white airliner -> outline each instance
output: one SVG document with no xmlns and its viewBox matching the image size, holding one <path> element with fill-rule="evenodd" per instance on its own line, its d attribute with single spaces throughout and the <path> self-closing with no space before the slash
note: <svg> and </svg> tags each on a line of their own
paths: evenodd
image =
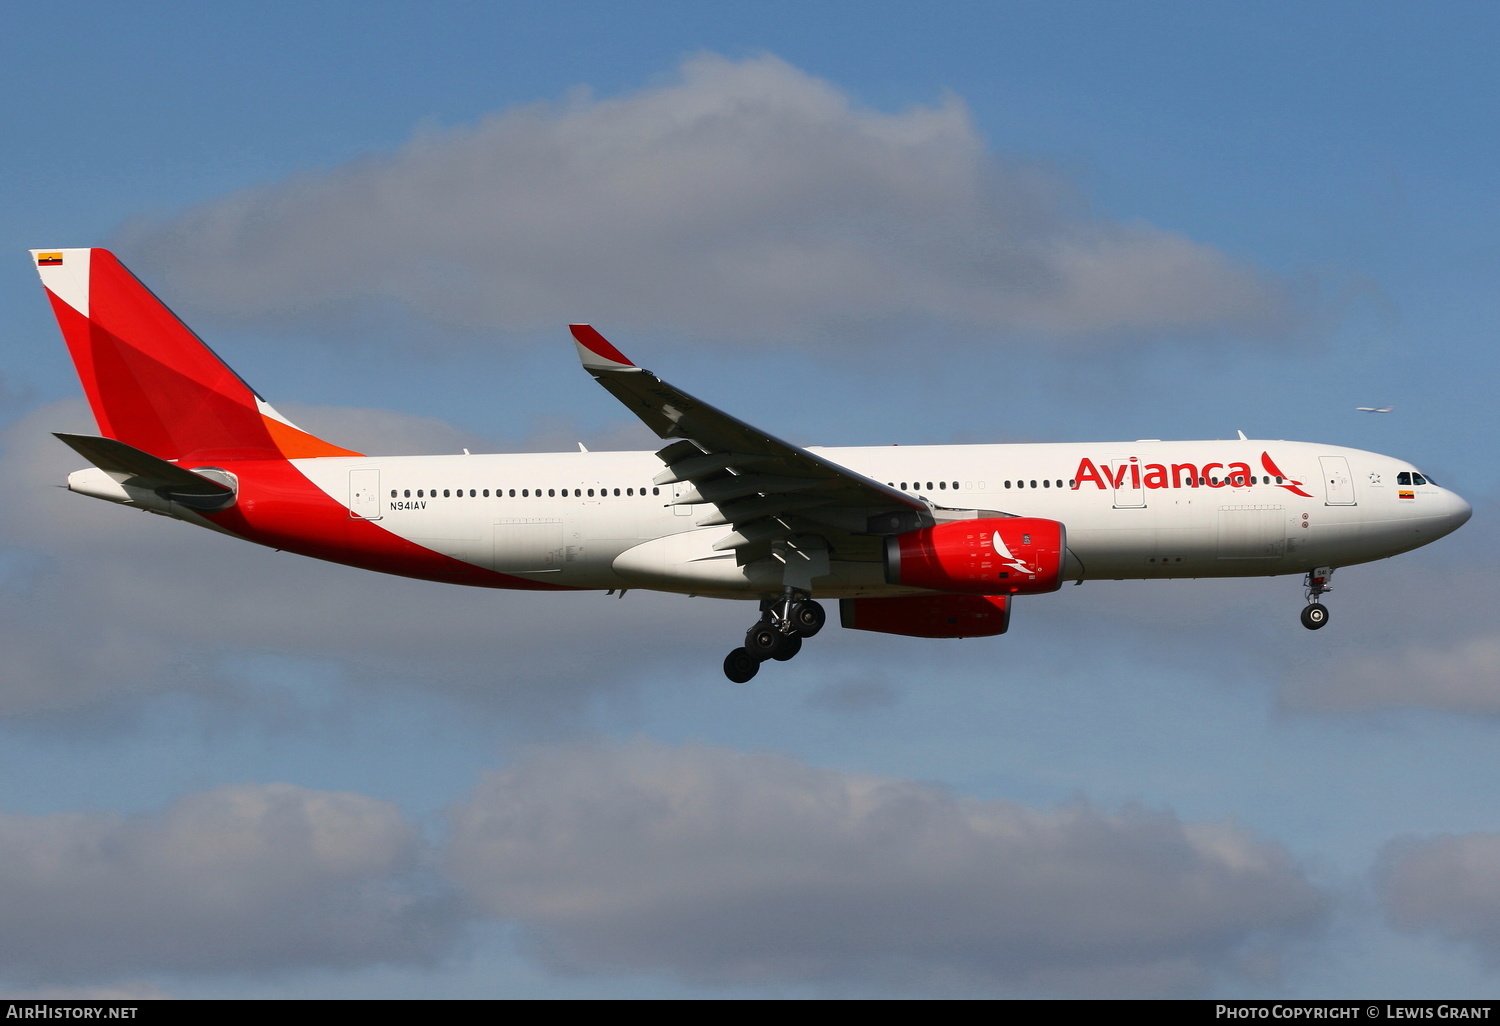
<svg viewBox="0 0 1500 1026">
<path fill-rule="evenodd" d="M 1404 461 L 1365 451 L 1310 443 L 1254 440 L 807 448 L 785 442 L 676 389 L 633 363 L 587 324 L 571 327 L 585 369 L 667 443 L 660 451 L 380 457 L 340 448 L 296 428 L 249 387 L 106 250 L 66 249 L 31 251 L 98 424 L 100 436 L 57 435 L 94 466 L 68 476 L 72 491 L 133 506 L 279 549 L 392 574 L 490 588 L 601 590 L 645 589 L 759 601 L 760 617 L 724 662 L 730 680 L 747 682 L 766 659 L 788 660 L 825 622 L 819 599 L 838 599 L 843 627 L 922 637 L 980 637 L 1006 632 L 1012 600 L 1084 580 L 1305 575 L 1304 626 L 1316 630 L 1328 620 L 1321 598 L 1336 567 L 1381 559 L 1422 546 L 1455 530 L 1472 515 L 1468 503 Z"/>
</svg>

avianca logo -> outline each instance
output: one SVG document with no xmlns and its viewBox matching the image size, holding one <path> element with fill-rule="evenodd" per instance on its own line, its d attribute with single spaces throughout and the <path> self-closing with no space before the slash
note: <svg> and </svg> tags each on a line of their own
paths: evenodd
<svg viewBox="0 0 1500 1026">
<path fill-rule="evenodd" d="M 1015 556 L 1008 548 L 999 531 L 995 531 L 992 536 L 991 543 L 997 554 L 1003 560 L 1008 561 L 1006 565 L 1020 573 L 1034 576 L 1039 573 L 1039 569 L 1029 567 L 1026 563 Z M 1023 535 L 1023 543 L 1029 543 L 1030 535 Z"/>
<path fill-rule="evenodd" d="M 1075 490 L 1091 481 L 1098 489 L 1143 488 L 1150 489 L 1243 486 L 1254 484 L 1255 477 L 1249 464 L 1244 462 L 1210 463 L 1200 466 L 1190 463 L 1141 463 L 1135 456 L 1117 466 L 1099 466 L 1086 457 L 1082 459 L 1073 477 Z M 1302 488 L 1302 482 L 1291 479 L 1282 472 L 1266 451 L 1261 456 L 1262 468 L 1276 479 L 1277 486 L 1303 497 L 1313 497 Z"/>
</svg>

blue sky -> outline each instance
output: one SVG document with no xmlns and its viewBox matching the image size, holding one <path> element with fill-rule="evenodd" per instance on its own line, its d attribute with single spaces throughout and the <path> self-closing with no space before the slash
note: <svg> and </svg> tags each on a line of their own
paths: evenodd
<svg viewBox="0 0 1500 1026">
<path fill-rule="evenodd" d="M 0 223 L 15 264 L 0 280 L 0 454 L 11 489 L 0 524 L 0 988 L 9 993 L 217 996 L 1486 996 L 1500 954 L 1500 799 L 1496 496 L 1497 96 L 1493 5 L 1073 3 L 967 4 L 304 4 L 9 7 L 0 23 L 0 131 L 8 144 Z M 1338 574 L 1328 629 L 1303 631 L 1298 580 L 1096 583 L 1020 603 L 1005 638 L 941 643 L 832 630 L 747 688 L 727 685 L 717 665 L 748 619 L 741 605 L 661 596 L 483 594 L 381 577 L 264 551 L 57 490 L 75 458 L 48 434 L 91 424 L 25 249 L 109 245 L 261 392 L 309 429 L 369 452 L 650 447 L 654 440 L 579 370 L 563 325 L 582 317 L 672 382 L 784 437 L 825 445 L 1258 436 L 1352 445 L 1410 459 L 1475 504 L 1474 521 L 1432 548 Z"/>
</svg>

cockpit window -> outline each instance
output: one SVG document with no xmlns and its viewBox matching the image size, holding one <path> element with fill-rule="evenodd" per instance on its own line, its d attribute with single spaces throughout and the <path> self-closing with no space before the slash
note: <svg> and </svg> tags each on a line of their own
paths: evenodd
<svg viewBox="0 0 1500 1026">
<path fill-rule="evenodd" d="M 1436 482 L 1429 477 L 1427 477 L 1419 473 L 1413 473 L 1413 483 L 1417 485 L 1427 484 L 1436 486 Z"/>
</svg>

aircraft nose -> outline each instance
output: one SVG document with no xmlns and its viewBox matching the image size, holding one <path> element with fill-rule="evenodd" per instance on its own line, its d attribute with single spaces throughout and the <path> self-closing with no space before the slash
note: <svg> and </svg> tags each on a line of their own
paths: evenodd
<svg viewBox="0 0 1500 1026">
<path fill-rule="evenodd" d="M 1454 492 L 1448 491 L 1446 495 L 1448 503 L 1446 531 L 1451 532 L 1466 523 L 1472 517 L 1472 507 L 1468 502 Z"/>
</svg>

